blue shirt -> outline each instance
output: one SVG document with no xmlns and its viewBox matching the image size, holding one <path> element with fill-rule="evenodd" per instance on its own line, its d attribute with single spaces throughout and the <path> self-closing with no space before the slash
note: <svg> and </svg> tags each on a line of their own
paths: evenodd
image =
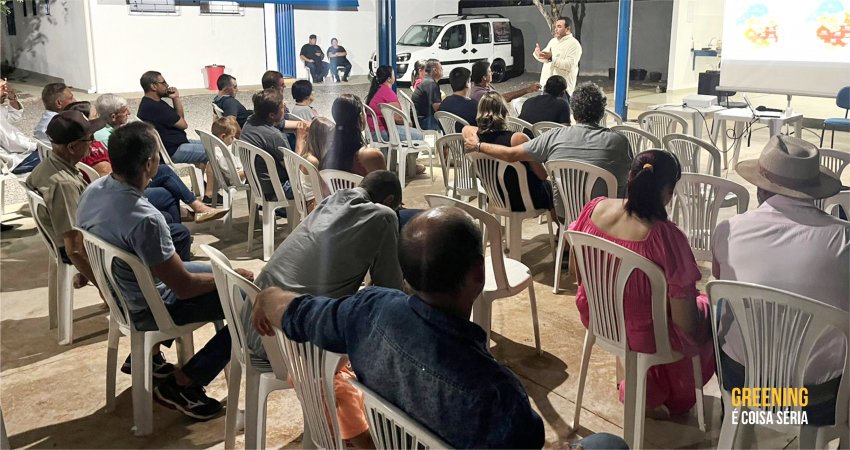
<svg viewBox="0 0 850 450">
<path fill-rule="evenodd" d="M 287 336 L 296 341 L 309 341 L 326 350 L 347 354 L 360 381 L 439 436 L 454 448 L 542 448 L 544 441 L 543 421 L 532 409 L 523 386 L 514 374 L 495 360 L 488 350 L 486 335 L 480 327 L 467 320 L 447 314 L 430 306 L 416 296 L 409 296 L 397 290 L 373 286 L 337 300 L 322 297 L 302 296 L 294 300 L 287 309 L 281 325 Z"/>
</svg>

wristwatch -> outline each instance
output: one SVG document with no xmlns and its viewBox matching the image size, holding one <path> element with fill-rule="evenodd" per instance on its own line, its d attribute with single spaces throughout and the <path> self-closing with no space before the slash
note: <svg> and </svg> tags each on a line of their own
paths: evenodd
<svg viewBox="0 0 850 450">
<path fill-rule="evenodd" d="M 480 151 L 481 146 L 481 142 L 480 141 L 476 144 L 476 148 L 475 150 L 476 152 L 480 152 L 481 150 Z"/>
</svg>

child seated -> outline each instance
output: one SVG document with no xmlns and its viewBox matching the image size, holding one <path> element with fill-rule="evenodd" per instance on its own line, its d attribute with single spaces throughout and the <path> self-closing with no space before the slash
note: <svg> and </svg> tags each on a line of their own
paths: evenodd
<svg viewBox="0 0 850 450">
<path fill-rule="evenodd" d="M 313 91 L 313 87 L 311 82 L 306 80 L 297 80 L 292 86 L 292 96 L 296 103 L 289 113 L 305 121 L 309 122 L 318 116 L 318 112 L 310 105 L 314 102 Z"/>
<path fill-rule="evenodd" d="M 211 128 L 211 133 L 222 141 L 228 147 L 228 151 L 232 152 L 231 145 L 235 139 L 239 137 L 241 130 L 234 116 L 225 116 L 214 121 Z M 224 156 L 219 148 L 215 148 L 216 161 L 228 185 L 235 185 L 243 183 L 245 179 L 243 167 L 239 158 L 235 155 L 231 153 L 231 160 L 233 161 L 237 175 L 233 174 L 229 165 L 225 160 Z"/>
</svg>

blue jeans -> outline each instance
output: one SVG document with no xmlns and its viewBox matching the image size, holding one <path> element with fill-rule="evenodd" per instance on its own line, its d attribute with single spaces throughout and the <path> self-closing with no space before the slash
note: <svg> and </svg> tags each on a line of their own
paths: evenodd
<svg viewBox="0 0 850 450">
<path fill-rule="evenodd" d="M 419 130 L 414 127 L 410 127 L 410 140 L 423 140 L 423 135 Z M 406 140 L 406 133 L 404 125 L 396 124 L 399 134 L 401 140 L 404 141 Z M 389 135 L 386 130 L 382 130 L 380 133 L 381 138 L 385 141 L 389 141 Z M 373 131 L 373 137 L 376 137 L 376 135 Z"/>
<path fill-rule="evenodd" d="M 41 161 L 38 153 L 34 151 L 30 154 L 19 164 L 13 169 L 11 171 L 12 174 L 22 174 L 31 172 Z"/>
<path fill-rule="evenodd" d="M 172 161 L 176 163 L 204 163 L 208 161 L 207 155 L 202 143 L 198 140 L 191 140 L 187 143 L 181 144 L 171 156 Z"/>
<path fill-rule="evenodd" d="M 624 439 L 615 435 L 607 433 L 596 433 L 572 443 L 573 446 L 581 445 L 584 449 L 591 450 L 628 450 L 628 446 Z"/>
<path fill-rule="evenodd" d="M 160 164 L 157 174 L 152 179 L 149 188 L 156 187 L 160 187 L 166 189 L 176 200 L 181 200 L 188 205 L 194 202 L 198 198 L 193 193 L 168 165 Z"/>
<path fill-rule="evenodd" d="M 323 81 L 323 79 L 328 73 L 329 68 L 329 64 L 323 61 L 319 61 L 312 63 L 305 63 L 305 66 L 310 73 L 311 78 L 315 81 Z"/>
<path fill-rule="evenodd" d="M 420 117 L 419 119 L 420 125 L 423 130 L 433 130 L 440 131 L 441 127 L 438 120 L 432 116 L 425 117 Z"/>
<path fill-rule="evenodd" d="M 161 187 L 150 187 L 145 190 L 145 194 L 149 202 L 160 211 L 168 224 L 172 241 L 176 252 L 182 261 L 189 261 L 191 258 L 191 247 L 192 239 L 191 234 L 186 226 L 181 223 L 180 209 L 178 200 L 166 189 Z"/>
</svg>

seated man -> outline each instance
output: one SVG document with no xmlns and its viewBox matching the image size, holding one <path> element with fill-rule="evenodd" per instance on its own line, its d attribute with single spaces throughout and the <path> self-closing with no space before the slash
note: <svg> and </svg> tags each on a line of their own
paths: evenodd
<svg viewBox="0 0 850 450">
<path fill-rule="evenodd" d="M 310 34 L 308 43 L 302 46 L 299 57 L 304 63 L 314 83 L 321 83 L 328 72 L 329 66 L 324 60 L 325 55 L 317 44 L 317 36 L 314 34 Z"/>
<path fill-rule="evenodd" d="M 40 161 L 37 151 L 37 143 L 18 129 L 14 124 L 21 121 L 24 112 L 22 104 L 18 101 L 17 94 L 14 90 L 10 88 L 5 80 L 0 79 L 0 159 L 13 174 L 21 174 L 30 172 Z M 9 103 L 5 104 L 8 98 Z"/>
<path fill-rule="evenodd" d="M 293 199 L 289 178 L 284 165 L 283 154 L 279 148 L 290 148 L 286 136 L 275 126 L 283 120 L 284 112 L 283 96 L 278 88 L 268 88 L 253 95 L 254 114 L 249 118 L 241 132 L 240 139 L 245 141 L 269 153 L 278 164 L 277 171 L 279 181 L 283 187 L 287 199 Z M 266 166 L 265 161 L 258 159 L 255 166 L 265 198 L 271 201 L 276 201 L 275 192 L 269 177 L 269 170 Z"/>
<path fill-rule="evenodd" d="M 521 382 L 511 371 L 497 362 L 489 352 L 486 336 L 481 328 L 468 320 L 474 303 L 485 283 L 485 262 L 480 231 L 469 217 L 459 209 L 442 207 L 420 214 L 404 229 L 399 250 L 401 269 L 415 294 L 409 296 L 401 291 L 380 287 L 365 288 L 353 295 L 336 299 L 291 293 L 278 288 L 264 289 L 257 298 L 252 319 L 254 327 L 263 335 L 272 335 L 275 327 L 282 328 L 288 337 L 298 342 L 309 341 L 329 351 L 347 354 L 359 380 L 389 402 L 438 435 L 453 448 L 541 448 L 544 444 L 544 423 L 532 408 Z M 622 441 L 612 436 L 603 448 L 622 448 Z"/>
<path fill-rule="evenodd" d="M 175 252 L 168 228 L 162 215 L 143 195 L 143 190 L 159 167 L 159 153 L 154 127 L 144 122 L 135 122 L 117 129 L 111 137 L 109 150 L 114 174 L 95 180 L 82 195 L 77 213 L 79 227 L 121 249 L 137 256 L 149 267 L 166 307 L 174 322 L 179 325 L 197 322 L 220 320 L 224 318 L 210 266 L 202 263 L 181 261 Z M 190 417 L 200 420 L 210 419 L 218 414 L 223 407 L 220 402 L 205 395 L 204 389 L 228 363 L 232 352 L 229 332 L 226 327 L 221 329 L 181 368 L 176 370 L 155 387 L 154 396 L 157 401 Z M 123 292 L 132 319 L 139 330 L 154 330 L 157 326 L 133 274 L 125 264 L 116 261 L 114 269 L 117 285 L 112 287 Z M 235 270 L 249 279 L 253 278 L 251 273 L 242 269 Z"/>
<path fill-rule="evenodd" d="M 336 82 L 340 81 L 338 69 L 340 67 L 344 68 L 344 74 L 341 81 L 347 82 L 352 68 L 351 64 L 347 58 L 347 53 L 346 49 L 338 44 L 338 38 L 332 38 L 331 45 L 327 50 L 327 54 L 330 62 L 330 71 Z"/>
<path fill-rule="evenodd" d="M 179 91 L 174 87 L 170 87 L 159 72 L 149 71 L 143 74 L 140 79 L 140 84 L 144 91 L 144 96 L 141 100 L 137 114 L 139 119 L 154 125 L 168 154 L 174 163 L 206 163 L 208 159 L 202 143 L 198 140 L 189 140 L 185 131 L 189 126 L 186 120 L 182 101 Z M 206 179 L 204 203 L 210 203 L 213 195 L 216 195 L 211 165 L 206 165 L 205 172 Z M 164 102 L 164 98 L 171 98 L 173 107 Z"/>
<path fill-rule="evenodd" d="M 443 75 L 443 71 L 441 63 L 436 59 L 429 59 L 425 66 L 425 77 L 421 83 L 417 86 L 411 98 L 422 129 L 435 130 L 440 131 L 440 127 L 438 122 L 434 117 L 434 113 L 440 109 L 442 100 L 442 93 L 439 86 L 439 82 Z"/>
<path fill-rule="evenodd" d="M 45 110 L 41 118 L 37 124 L 33 132 L 33 137 L 44 142 L 49 142 L 49 138 L 46 132 L 47 127 L 52 118 L 62 111 L 70 104 L 76 102 L 74 95 L 69 86 L 62 83 L 50 83 L 43 88 L 41 97 Z"/>
<path fill-rule="evenodd" d="M 472 86 L 469 93 L 469 97 L 477 102 L 486 93 L 496 91 L 492 84 L 492 70 L 488 61 L 484 60 L 473 64 L 471 72 L 471 76 Z M 510 103 L 514 99 L 539 91 L 541 85 L 538 83 L 532 83 L 525 88 L 503 94 L 502 95 L 506 102 Z"/>
<path fill-rule="evenodd" d="M 571 103 L 577 125 L 553 130 L 521 145 L 509 147 L 479 142 L 476 127 L 465 127 L 463 131 L 467 151 L 478 151 L 509 162 L 524 161 L 536 161 L 542 163 L 553 160 L 571 159 L 591 164 L 611 172 L 617 179 L 617 196 L 624 199 L 631 160 L 629 153 L 630 146 L 627 139 L 619 133 L 597 126 L 605 113 L 606 98 L 601 89 L 590 81 L 582 84 L 576 88 Z M 559 217 L 564 217 L 564 211 L 559 192 L 554 190 L 554 204 Z M 592 198 L 605 195 L 604 186 L 600 180 L 592 189 Z"/>
<path fill-rule="evenodd" d="M 757 160 L 741 161 L 735 169 L 738 174 L 757 187 L 758 207 L 718 224 L 712 241 L 713 274 L 716 279 L 755 283 L 803 295 L 846 311 L 850 311 L 850 223 L 827 214 L 814 205 L 814 200 L 832 196 L 841 190 L 840 180 L 820 166 L 820 153 L 815 145 L 797 138 L 779 135 L 772 137 Z M 837 391 L 844 367 L 846 347 L 843 332 L 830 329 L 816 344 L 803 379 L 809 393 L 809 404 L 805 409 L 809 425 L 820 426 L 834 424 Z M 724 388 L 728 390 L 743 386 L 746 360 L 740 329 L 730 317 L 721 315 L 721 325 L 717 336 L 721 344 L 720 358 L 722 362 Z"/>
<path fill-rule="evenodd" d="M 519 118 L 533 124 L 540 122 L 546 121 L 558 123 L 566 125 L 570 125 L 571 121 L 570 116 L 570 106 L 566 99 L 567 82 L 561 75 L 553 75 L 548 79 L 541 95 L 533 96 L 524 102 Z"/>
<path fill-rule="evenodd" d="M 470 125 L 476 125 L 477 109 L 478 101 L 468 98 L 468 94 L 470 75 L 470 71 L 463 67 L 459 67 L 452 70 L 449 75 L 450 84 L 452 88 L 453 94 L 446 97 L 442 102 L 440 106 L 440 111 L 448 112 L 456 115 L 463 119 Z M 460 132 L 462 128 L 461 124 L 457 124 L 456 129 L 452 132 Z M 443 130 L 449 133 L 453 131 Z"/>
<path fill-rule="evenodd" d="M 246 120 L 253 112 L 246 109 L 243 104 L 236 99 L 235 97 L 238 92 L 238 86 L 235 77 L 227 74 L 222 74 L 217 81 L 217 86 L 219 90 L 218 95 L 213 99 L 213 103 L 223 110 L 223 116 L 234 116 L 240 127 L 244 126 Z"/>
</svg>

